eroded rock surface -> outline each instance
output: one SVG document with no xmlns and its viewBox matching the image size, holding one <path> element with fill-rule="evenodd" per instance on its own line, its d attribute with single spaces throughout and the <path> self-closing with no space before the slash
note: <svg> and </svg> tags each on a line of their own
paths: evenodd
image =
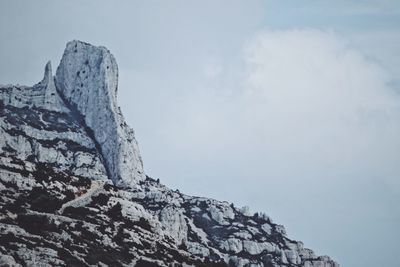
<svg viewBox="0 0 400 267">
<path fill-rule="evenodd" d="M 267 215 L 261 213 L 251 214 L 247 208 L 237 208 L 233 204 L 206 198 L 188 196 L 164 186 L 158 181 L 144 175 L 143 168 L 133 131 L 125 124 L 116 102 L 117 78 L 117 66 L 113 57 L 106 48 L 93 46 L 79 41 L 69 42 L 57 72 L 56 79 L 52 76 L 51 65 L 47 64 L 43 81 L 31 87 L 21 86 L 0 86 L 0 266 L 270 266 L 338 267 L 337 263 L 326 256 L 317 256 L 300 242 L 288 239 L 283 226 L 273 223 Z"/>
<path fill-rule="evenodd" d="M 134 136 L 134 131 L 127 125 L 117 104 L 118 72 L 118 68 L 115 60 L 112 54 L 104 47 L 98 47 L 79 41 L 73 41 L 68 43 L 56 73 L 55 79 L 57 88 L 68 107 L 82 115 L 84 121 L 87 127 L 92 131 L 94 139 L 102 153 L 108 173 L 113 182 L 122 186 L 132 186 L 138 181 L 145 178 L 142 161 L 137 142 Z"/>
</svg>

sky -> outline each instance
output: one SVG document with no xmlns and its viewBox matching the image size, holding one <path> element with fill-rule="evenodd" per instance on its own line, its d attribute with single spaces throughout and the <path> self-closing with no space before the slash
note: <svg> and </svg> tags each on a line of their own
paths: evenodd
<svg viewBox="0 0 400 267">
<path fill-rule="evenodd" d="M 1 0 L 0 8 L 0 83 L 32 85 L 41 80 L 45 63 L 50 59 L 56 69 L 67 41 L 76 39 L 108 47 L 116 58 L 119 68 L 119 101 L 126 120 L 135 130 L 147 174 L 184 193 L 230 201 L 239 206 L 248 205 L 253 212 L 262 211 L 270 215 L 274 222 L 285 225 L 289 237 L 303 242 L 318 254 L 327 254 L 346 267 L 397 267 L 400 260 L 400 204 L 400 17 L 400 2 L 393 0 L 344 0 L 196 1 L 173 0 L 169 1 L 65 1 L 43 0 L 35 1 Z"/>
</svg>

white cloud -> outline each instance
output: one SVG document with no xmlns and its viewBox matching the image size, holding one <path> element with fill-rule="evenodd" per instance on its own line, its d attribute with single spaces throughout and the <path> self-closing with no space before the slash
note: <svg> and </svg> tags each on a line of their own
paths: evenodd
<svg viewBox="0 0 400 267">
<path fill-rule="evenodd" d="M 220 60 L 215 57 L 210 57 L 205 60 L 205 61 L 203 69 L 204 75 L 208 78 L 212 79 L 215 78 L 220 75 L 223 70 L 222 69 L 221 63 Z"/>
<path fill-rule="evenodd" d="M 338 168 L 345 167 L 341 164 L 350 164 L 349 168 L 359 168 L 353 164 L 368 165 L 374 161 L 382 161 L 382 156 L 388 160 L 374 171 L 379 172 L 388 168 L 393 169 L 400 173 L 393 155 L 400 156 L 400 141 L 397 137 L 400 132 L 400 105 L 399 98 L 387 85 L 390 79 L 380 67 L 367 59 L 358 52 L 350 49 L 346 42 L 334 34 L 313 30 L 295 30 L 291 31 L 268 31 L 261 34 L 247 47 L 246 58 L 247 77 L 245 90 L 248 100 L 246 120 L 253 121 L 252 130 L 263 136 L 261 143 L 276 149 L 275 153 L 286 153 L 311 157 L 315 164 L 337 164 Z M 386 146 L 385 155 L 378 153 L 382 146 Z M 251 103 L 256 100 L 257 105 Z"/>
<path fill-rule="evenodd" d="M 205 78 L 204 85 L 198 85 L 197 90 L 192 90 L 177 102 L 169 115 L 172 121 L 164 121 L 163 125 L 168 128 L 163 130 L 165 142 L 178 149 L 173 156 L 192 154 L 193 163 L 210 160 L 216 162 L 229 161 L 246 164 L 242 167 L 251 166 L 259 171 L 260 182 L 274 183 L 274 175 L 285 181 L 300 180 L 313 173 L 308 179 L 321 180 L 326 176 L 327 169 L 334 169 L 340 179 L 349 179 L 349 173 L 355 176 L 350 179 L 366 179 L 379 178 L 395 183 L 400 172 L 397 160 L 400 156 L 400 104 L 399 97 L 387 85 L 391 78 L 380 67 L 366 58 L 360 53 L 351 49 L 347 42 L 335 34 L 314 30 L 295 30 L 291 31 L 264 31 L 246 45 L 244 57 L 243 74 L 236 76 L 236 89 L 229 88 L 235 93 L 228 96 L 218 92 L 227 90 L 228 85 L 221 80 L 215 81 L 215 76 Z M 265 170 L 260 166 L 269 166 L 269 171 Z M 366 168 L 370 174 L 363 177 Z M 282 170 L 282 161 L 287 168 Z"/>
</svg>

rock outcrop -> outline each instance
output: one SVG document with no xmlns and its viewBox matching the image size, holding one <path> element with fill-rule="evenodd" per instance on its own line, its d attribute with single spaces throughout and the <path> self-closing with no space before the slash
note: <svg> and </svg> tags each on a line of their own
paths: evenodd
<svg viewBox="0 0 400 267">
<path fill-rule="evenodd" d="M 89 44 L 77 41 L 73 41 L 68 43 L 56 73 L 55 80 L 60 94 L 69 108 L 81 115 L 86 125 L 93 133 L 93 138 L 97 145 L 103 157 L 108 174 L 114 183 L 123 186 L 132 186 L 138 181 L 145 178 L 143 170 L 143 166 L 137 142 L 134 136 L 133 130 L 127 125 L 117 104 L 118 72 L 118 68 L 115 60 L 112 54 L 104 47 L 96 47 Z"/>
<path fill-rule="evenodd" d="M 62 171 L 68 171 L 73 175 L 83 176 L 93 179 L 108 180 L 107 172 L 103 163 L 102 156 L 97 149 L 94 140 L 89 136 L 87 127 L 83 127 L 82 123 L 64 104 L 56 89 L 51 71 L 51 64 L 47 63 L 43 80 L 32 87 L 8 86 L 0 87 L 0 149 L 1 153 L 0 162 L 0 171 L 8 170 L 15 172 L 34 171 L 36 162 L 49 164 L 55 169 Z"/>
<path fill-rule="evenodd" d="M 274 266 L 337 267 L 337 263 L 326 256 L 317 256 L 300 242 L 289 239 L 283 227 L 273 222 L 267 215 L 260 213 L 251 214 L 246 208 L 240 209 L 229 203 L 206 198 L 188 196 L 164 186 L 158 181 L 144 175 L 142 162 L 133 132 L 125 123 L 116 101 L 118 71 L 115 60 L 106 48 L 94 46 L 78 41 L 69 42 L 54 79 L 49 62 L 46 66 L 44 78 L 40 83 L 31 87 L 21 86 L 0 86 L 0 266 Z"/>
</svg>

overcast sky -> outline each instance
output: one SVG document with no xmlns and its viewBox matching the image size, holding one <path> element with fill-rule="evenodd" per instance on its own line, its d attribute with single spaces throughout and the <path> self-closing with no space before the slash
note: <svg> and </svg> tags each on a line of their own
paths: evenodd
<svg viewBox="0 0 400 267">
<path fill-rule="evenodd" d="M 265 211 L 278 223 L 285 225 L 289 237 L 300 240 L 319 254 L 328 254 L 345 267 L 397 267 L 400 260 L 400 98 L 400 2 L 396 0 L 357 0 L 195 1 L 58 1 L 2 1 L 0 7 L 0 84 L 16 83 L 31 85 L 41 80 L 45 63 L 50 59 L 55 70 L 67 42 L 76 39 L 108 47 L 116 58 L 120 69 L 119 101 L 127 121 L 135 129 L 147 174 L 182 192 L 234 202 L 237 206 L 248 205 L 252 211 Z"/>
</svg>

